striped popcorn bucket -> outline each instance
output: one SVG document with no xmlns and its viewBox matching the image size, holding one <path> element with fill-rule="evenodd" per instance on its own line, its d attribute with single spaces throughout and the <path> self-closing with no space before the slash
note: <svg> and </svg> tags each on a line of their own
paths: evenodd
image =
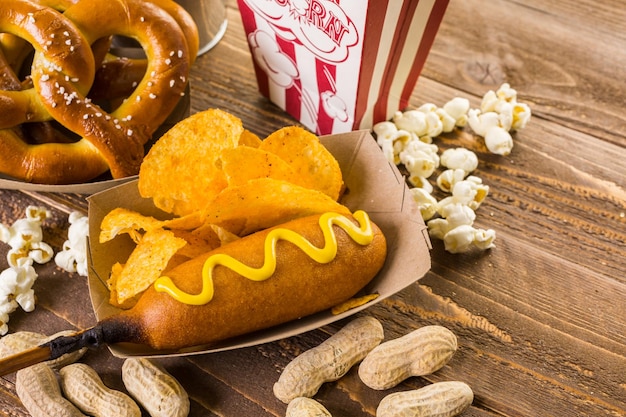
<svg viewBox="0 0 626 417">
<path fill-rule="evenodd" d="M 406 108 L 410 96 L 416 84 L 448 4 L 448 0 L 237 0 L 252 55 L 260 93 L 319 135 L 340 133 L 371 128 L 373 124 L 390 118 L 395 111 Z"/>
</svg>

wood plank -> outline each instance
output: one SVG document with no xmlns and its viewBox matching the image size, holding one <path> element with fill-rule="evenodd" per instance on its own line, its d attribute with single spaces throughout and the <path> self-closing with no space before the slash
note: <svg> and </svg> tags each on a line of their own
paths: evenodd
<svg viewBox="0 0 626 417">
<path fill-rule="evenodd" d="M 486 86 L 496 87 L 505 81 L 520 91 L 521 97 L 531 103 L 535 113 L 541 117 L 604 139 L 613 144 L 626 145 L 626 117 L 623 111 L 625 96 L 622 84 L 615 81 L 626 79 L 626 55 L 623 48 L 626 12 L 621 1 L 596 2 L 588 0 L 577 1 L 575 6 L 566 1 L 544 2 L 537 1 L 521 2 L 506 0 L 451 0 L 422 76 L 446 85 L 453 85 L 463 92 L 481 97 Z"/>
</svg>

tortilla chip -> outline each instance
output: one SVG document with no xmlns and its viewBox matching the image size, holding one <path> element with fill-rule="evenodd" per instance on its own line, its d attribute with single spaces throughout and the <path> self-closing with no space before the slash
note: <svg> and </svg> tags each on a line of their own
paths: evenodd
<svg viewBox="0 0 626 417">
<path fill-rule="evenodd" d="M 327 212 L 336 212 L 342 214 L 350 214 L 349 209 L 320 191 L 309 189 L 284 181 L 267 178 L 262 178 L 248 181 L 244 185 L 224 189 L 207 207 L 203 214 L 206 223 L 220 226 L 237 235 L 242 236 L 292 220 L 300 217 Z"/>
<path fill-rule="evenodd" d="M 288 163 L 296 173 L 295 183 L 304 187 L 319 190 L 334 200 L 338 200 L 343 186 L 342 174 L 338 162 L 330 152 L 325 148 L 316 135 L 302 128 L 295 126 L 280 129 L 269 135 L 258 148 L 276 154 Z"/>
<path fill-rule="evenodd" d="M 332 308 L 330 312 L 334 315 L 337 315 L 363 305 L 379 297 L 379 294 L 370 294 L 364 296 L 352 298 Z"/>
<path fill-rule="evenodd" d="M 160 229 L 154 229 L 146 232 L 129 257 L 119 274 L 112 282 L 112 293 L 114 290 L 116 297 L 115 304 L 122 306 L 129 300 L 135 297 L 147 289 L 161 274 L 174 254 L 186 245 L 186 241 L 175 236 L 173 232 Z"/>
<path fill-rule="evenodd" d="M 104 216 L 101 225 L 101 232 L 99 238 L 100 244 L 111 240 L 117 236 L 124 233 L 129 234 L 132 239 L 137 243 L 141 240 L 142 232 L 160 228 L 163 226 L 163 222 L 153 217 L 144 215 L 129 209 L 123 208 L 115 208 Z"/>
<path fill-rule="evenodd" d="M 257 135 L 246 129 L 245 128 L 239 138 L 238 145 L 241 146 L 247 146 L 255 148 L 258 148 L 262 141 Z"/>
<path fill-rule="evenodd" d="M 248 180 L 260 178 L 272 178 L 292 182 L 297 179 L 296 173 L 289 164 L 278 156 L 265 150 L 245 146 L 242 146 L 232 149 L 223 150 L 221 155 L 222 167 L 229 186 L 235 186 L 242 185 Z"/>
<path fill-rule="evenodd" d="M 226 180 L 219 164 L 219 157 L 221 150 L 236 147 L 243 131 L 241 120 L 226 112 L 215 109 L 210 109 L 191 116 L 179 122 L 161 137 L 152 147 L 144 159 L 140 169 L 138 185 L 140 194 L 146 198 L 152 198 L 157 207 L 167 212 L 182 216 L 201 209 L 222 189 L 226 187 Z"/>
</svg>

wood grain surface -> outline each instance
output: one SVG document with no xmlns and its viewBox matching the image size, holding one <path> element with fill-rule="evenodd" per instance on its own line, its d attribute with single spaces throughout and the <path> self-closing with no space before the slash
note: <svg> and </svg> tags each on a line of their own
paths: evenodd
<svg viewBox="0 0 626 417">
<path fill-rule="evenodd" d="M 626 9 L 621 1 L 563 0 L 550 1 L 452 0 L 410 102 L 414 108 L 428 101 L 440 105 L 456 96 L 468 97 L 475 107 L 485 92 L 507 81 L 534 112 L 529 125 L 515 135 L 514 151 L 506 158 L 487 153 L 482 142 L 464 130 L 437 139 L 442 148 L 463 146 L 478 152 L 480 163 L 476 173 L 490 186 L 490 195 L 477 212 L 477 226 L 497 230 L 496 248 L 485 252 L 455 255 L 445 252 L 440 241 L 433 241 L 431 271 L 415 285 L 363 312 L 381 319 L 388 340 L 430 323 L 448 326 L 458 337 L 460 349 L 446 367 L 427 377 L 411 378 L 393 390 L 376 392 L 361 384 L 354 368 L 338 382 L 325 384 L 315 397 L 337 417 L 374 416 L 379 401 L 392 391 L 414 389 L 436 381 L 459 380 L 469 383 L 475 394 L 474 404 L 462 416 L 626 416 L 626 56 Z M 305 350 L 319 344 L 345 323 L 341 323 L 269 344 L 227 352 L 162 360 L 163 365 L 181 381 L 191 398 L 191 416 L 284 416 L 286 406 L 273 396 L 272 387 L 286 363 Z M 240 116 L 247 128 L 262 136 L 295 121 L 258 94 L 250 55 L 235 0 L 228 0 L 228 31 L 217 47 L 199 58 L 191 73 L 191 112 L 218 107 Z M 64 329 L 84 329 L 95 323 L 85 278 L 48 265 L 38 267 L 37 308 L 33 313 L 14 312 L 9 320 L 10 331 L 27 330 L 50 334 Z M 0 222 L 9 224 L 21 217 L 28 204 L 45 204 L 54 216 L 45 223 L 45 239 L 58 251 L 66 237 L 68 212 L 87 209 L 84 196 L 0 190 Z M 106 384 L 121 390 L 120 361 L 104 350 L 88 352 L 83 361 L 96 367 Z M 0 416 L 28 416 L 15 393 L 15 374 L 0 378 Z M 7 268 L 4 256 L 0 257 L 0 268 Z M 0 253 L 5 254 L 8 247 L 0 243 Z"/>
</svg>

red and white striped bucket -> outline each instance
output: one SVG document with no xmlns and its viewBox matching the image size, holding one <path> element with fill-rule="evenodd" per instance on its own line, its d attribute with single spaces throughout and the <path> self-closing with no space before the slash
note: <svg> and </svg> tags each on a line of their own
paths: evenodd
<svg viewBox="0 0 626 417">
<path fill-rule="evenodd" d="M 253 58 L 260 92 L 311 130 L 320 135 L 340 133 L 361 129 L 368 129 L 377 122 L 389 119 L 395 111 L 404 109 L 415 86 L 445 12 L 449 0 L 237 0 Z"/>
</svg>

